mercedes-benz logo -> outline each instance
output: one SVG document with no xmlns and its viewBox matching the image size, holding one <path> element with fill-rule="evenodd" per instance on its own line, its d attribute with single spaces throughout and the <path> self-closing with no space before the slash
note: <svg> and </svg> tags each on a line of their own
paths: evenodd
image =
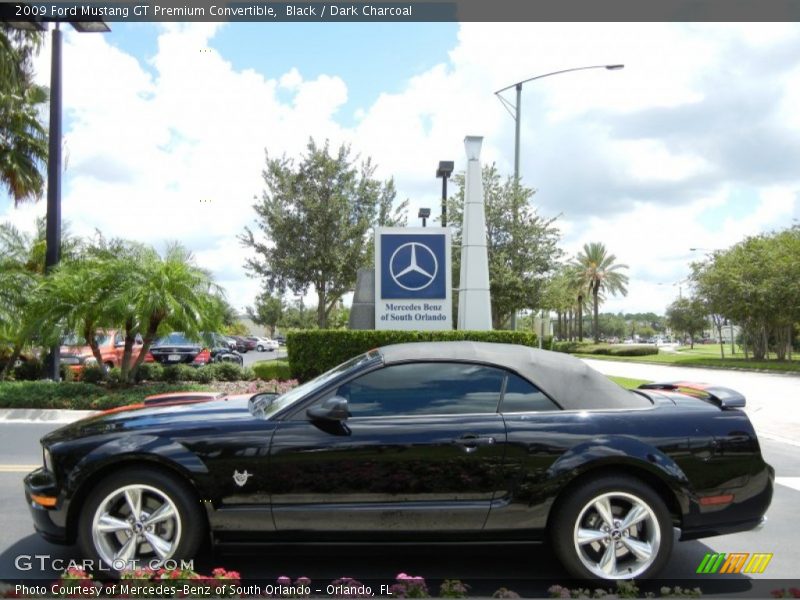
<svg viewBox="0 0 800 600">
<path fill-rule="evenodd" d="M 392 255 L 389 262 L 390 272 L 393 281 L 401 288 L 410 291 L 418 291 L 426 288 L 432 284 L 438 272 L 438 262 L 434 253 L 428 246 L 418 242 L 409 242 L 399 246 Z M 432 268 L 423 268 L 420 263 L 426 264 L 432 262 Z M 421 254 L 419 258 L 417 254 L 418 248 Z"/>
</svg>

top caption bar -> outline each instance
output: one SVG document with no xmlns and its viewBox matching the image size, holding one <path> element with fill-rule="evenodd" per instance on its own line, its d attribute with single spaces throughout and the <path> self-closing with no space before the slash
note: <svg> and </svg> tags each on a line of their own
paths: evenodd
<svg viewBox="0 0 800 600">
<path fill-rule="evenodd" d="M 503 22 L 519 21 L 560 22 L 566 21 L 627 22 L 670 21 L 683 22 L 725 22 L 800 21 L 800 0 L 473 0 L 384 2 L 380 1 L 334 2 L 218 2 L 211 1 L 187 2 L 57 2 L 11 2 L 0 0 L 0 21 L 51 21 L 164 22 L 219 21 L 264 22 Z"/>
</svg>

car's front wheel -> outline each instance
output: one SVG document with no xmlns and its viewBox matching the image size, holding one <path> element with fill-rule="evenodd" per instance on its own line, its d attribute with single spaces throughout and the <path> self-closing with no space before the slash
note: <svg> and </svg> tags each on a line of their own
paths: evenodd
<svg viewBox="0 0 800 600">
<path fill-rule="evenodd" d="M 203 515 L 198 502 L 187 485 L 167 473 L 153 470 L 131 469 L 114 474 L 104 480 L 91 491 L 81 513 L 79 525 L 79 543 L 86 556 L 103 563 L 103 568 L 118 572 L 138 568 L 157 568 L 167 560 L 192 558 L 200 546 L 205 528 Z"/>
<path fill-rule="evenodd" d="M 647 485 L 631 477 L 600 477 L 588 481 L 573 491 L 557 506 L 550 533 L 554 549 L 564 565 L 573 576 L 586 579 L 603 579 L 614 580 L 653 577 L 663 568 L 670 555 L 673 544 L 673 532 L 670 514 L 662 498 Z"/>
<path fill-rule="evenodd" d="M 260 345 L 256 347 L 258 352 L 262 352 L 264 351 L 264 347 Z"/>
</svg>

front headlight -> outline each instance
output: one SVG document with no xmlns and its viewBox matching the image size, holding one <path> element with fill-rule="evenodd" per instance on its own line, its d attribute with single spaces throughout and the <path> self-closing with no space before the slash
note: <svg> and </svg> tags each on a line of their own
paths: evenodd
<svg viewBox="0 0 800 600">
<path fill-rule="evenodd" d="M 48 471 L 53 472 L 52 462 L 52 458 L 49 449 L 43 447 L 43 460 L 44 468 Z"/>
</svg>

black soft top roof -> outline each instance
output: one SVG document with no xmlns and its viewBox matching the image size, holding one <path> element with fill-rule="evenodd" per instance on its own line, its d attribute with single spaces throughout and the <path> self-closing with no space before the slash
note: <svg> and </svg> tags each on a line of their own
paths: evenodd
<svg viewBox="0 0 800 600">
<path fill-rule="evenodd" d="M 499 367 L 511 370 L 533 383 L 567 410 L 617 409 L 640 408 L 650 404 L 646 399 L 621 387 L 587 365 L 581 360 L 567 354 L 541 350 L 519 345 L 479 342 L 459 341 L 455 342 L 425 342 L 396 344 L 378 348 L 386 365 L 411 361 L 442 361 L 475 362 Z"/>
</svg>

